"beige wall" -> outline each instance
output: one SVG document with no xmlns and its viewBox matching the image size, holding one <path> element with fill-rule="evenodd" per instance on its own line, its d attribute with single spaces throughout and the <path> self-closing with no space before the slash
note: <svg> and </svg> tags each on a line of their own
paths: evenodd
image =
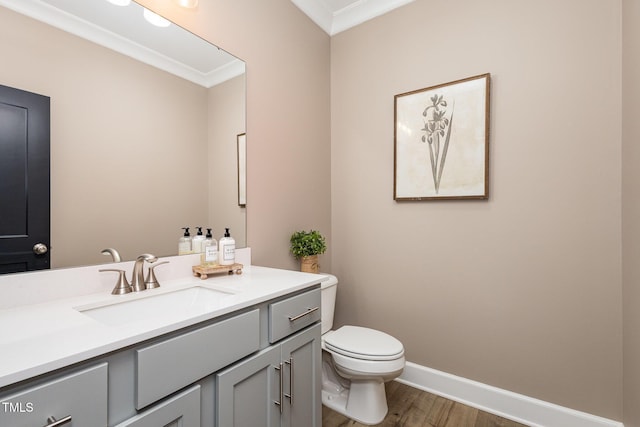
<svg viewBox="0 0 640 427">
<path fill-rule="evenodd" d="M 620 123 L 620 0 L 545 0 L 533 2 L 459 0 L 455 1 L 420 0 L 331 38 L 332 185 L 332 269 L 339 279 L 337 324 L 354 323 L 384 330 L 401 339 L 412 362 L 565 406 L 614 419 L 622 419 L 622 359 Z M 486 201 L 393 202 L 393 95 L 487 72 L 492 74 L 490 199 Z"/>
<path fill-rule="evenodd" d="M 622 206 L 623 256 L 624 369 L 624 427 L 640 427 L 640 349 L 640 290 L 638 285 L 640 281 L 640 229 L 640 200 L 637 196 L 640 192 L 640 148 L 638 144 L 640 137 L 640 123 L 637 118 L 640 107 L 640 85 L 638 78 L 640 71 L 640 6 L 636 0 L 623 0 L 623 62 L 622 75 L 623 79 L 622 152 L 622 164 L 623 202 Z"/>
</svg>

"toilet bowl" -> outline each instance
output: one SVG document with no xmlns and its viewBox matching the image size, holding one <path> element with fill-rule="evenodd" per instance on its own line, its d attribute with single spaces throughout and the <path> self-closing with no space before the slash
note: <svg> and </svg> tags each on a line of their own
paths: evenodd
<svg viewBox="0 0 640 427">
<path fill-rule="evenodd" d="M 322 323 L 322 404 L 362 424 L 371 425 L 380 423 L 384 418 L 388 410 L 384 383 L 399 377 L 405 365 L 404 350 L 402 343 L 392 336 L 378 330 L 357 326 L 343 326 L 336 330 L 332 330 L 336 291 L 338 282 L 336 276 L 328 275 L 326 280 L 321 283 L 322 313 L 321 319 Z"/>
</svg>

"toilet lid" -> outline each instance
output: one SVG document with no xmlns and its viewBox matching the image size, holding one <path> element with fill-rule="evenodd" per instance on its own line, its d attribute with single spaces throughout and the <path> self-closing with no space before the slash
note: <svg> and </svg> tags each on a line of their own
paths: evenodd
<svg viewBox="0 0 640 427">
<path fill-rule="evenodd" d="M 393 360 L 403 356 L 404 352 L 402 343 L 392 336 L 377 330 L 355 326 L 344 326 L 326 335 L 325 340 L 325 345 L 328 350 L 350 357 L 368 360 Z"/>
</svg>

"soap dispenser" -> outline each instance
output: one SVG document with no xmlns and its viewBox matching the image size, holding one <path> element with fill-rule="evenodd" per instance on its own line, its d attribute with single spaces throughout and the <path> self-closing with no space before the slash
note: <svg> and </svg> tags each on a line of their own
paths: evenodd
<svg viewBox="0 0 640 427">
<path fill-rule="evenodd" d="M 203 252 L 201 255 L 201 266 L 214 266 L 218 264 L 218 244 L 217 240 L 213 237 L 212 233 L 211 228 L 207 228 L 207 233 L 204 241 L 203 242 Z"/>
<path fill-rule="evenodd" d="M 180 237 L 179 241 L 178 250 L 178 254 L 181 255 L 188 254 L 192 252 L 191 239 L 189 231 L 189 227 L 183 227 L 184 233 L 182 237 Z"/>
<path fill-rule="evenodd" d="M 219 252 L 218 250 L 219 264 L 222 265 L 233 265 L 235 262 L 235 242 L 234 238 L 230 236 L 229 228 L 225 228 L 225 232 L 224 237 L 221 238 L 219 242 Z"/>
<path fill-rule="evenodd" d="M 198 230 L 196 235 L 192 238 L 192 248 L 191 248 L 193 253 L 201 253 L 205 250 L 202 244 L 204 242 L 205 238 L 202 231 L 202 227 L 196 227 L 197 231 Z"/>
</svg>

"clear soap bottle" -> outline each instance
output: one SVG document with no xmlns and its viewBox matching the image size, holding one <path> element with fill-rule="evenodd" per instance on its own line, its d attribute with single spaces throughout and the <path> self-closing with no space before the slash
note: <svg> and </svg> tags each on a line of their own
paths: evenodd
<svg viewBox="0 0 640 427">
<path fill-rule="evenodd" d="M 216 266 L 218 263 L 218 244 L 217 240 L 213 237 L 212 233 L 211 228 L 207 228 L 207 233 L 204 241 L 203 242 L 203 252 L 201 255 L 201 265 L 206 266 Z"/>
<path fill-rule="evenodd" d="M 202 244 L 204 242 L 205 238 L 203 234 L 202 229 L 204 227 L 196 227 L 197 231 L 198 230 L 196 235 L 192 238 L 192 252 L 195 253 L 201 253 L 205 250 Z"/>
<path fill-rule="evenodd" d="M 183 227 L 184 233 L 182 237 L 180 237 L 179 241 L 178 250 L 178 254 L 181 255 L 192 253 L 191 237 L 189 231 L 189 227 Z"/>
</svg>

